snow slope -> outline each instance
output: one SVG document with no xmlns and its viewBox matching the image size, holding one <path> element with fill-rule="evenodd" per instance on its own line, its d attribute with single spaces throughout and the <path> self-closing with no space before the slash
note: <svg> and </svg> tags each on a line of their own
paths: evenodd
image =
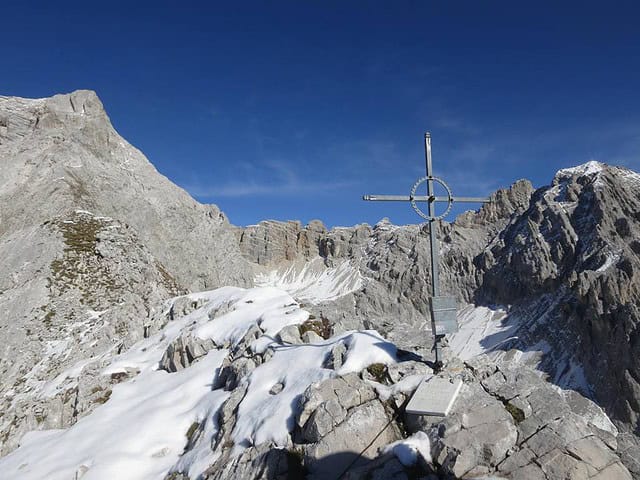
<svg viewBox="0 0 640 480">
<path fill-rule="evenodd" d="M 101 480 L 124 478 L 143 480 L 161 480 L 172 471 L 188 472 L 190 478 L 198 478 L 221 453 L 211 449 L 218 431 L 217 414 L 230 393 L 221 389 L 212 389 L 224 360 L 250 329 L 258 327 L 263 334 L 249 344 L 252 351 L 263 352 L 270 346 L 274 351 L 267 360 L 240 380 L 248 385 L 247 392 L 238 408 L 237 421 L 232 435 L 235 455 L 247 447 L 269 441 L 283 447 L 289 444 L 296 414 L 295 399 L 312 383 L 334 376 L 359 371 L 374 363 L 390 364 L 396 361 L 394 345 L 386 341 L 374 331 L 347 332 L 316 344 L 286 345 L 276 342 L 276 334 L 285 326 L 304 322 L 310 316 L 285 291 L 270 287 L 248 289 L 224 287 L 217 290 L 187 295 L 186 299 L 204 304 L 189 314 L 168 323 L 160 332 L 140 342 L 114 358 L 102 373 L 106 375 L 122 372 L 140 371 L 134 378 L 114 386 L 105 403 L 67 429 L 30 432 L 24 436 L 18 449 L 0 460 L 0 478 L 32 480 L 68 480 L 72 479 Z M 216 348 L 186 368 L 173 373 L 159 369 L 159 361 L 169 345 L 180 336 L 214 340 Z M 347 348 L 343 364 L 337 371 L 323 367 L 327 356 L 339 342 Z M 201 433 L 186 452 L 189 436 L 197 425 Z M 277 383 L 283 388 L 274 394 Z"/>
<path fill-rule="evenodd" d="M 294 264 L 283 270 L 274 270 L 265 274 L 258 274 L 255 279 L 255 284 L 259 286 L 273 286 L 286 291 L 298 300 L 313 303 L 318 303 L 335 299 L 361 288 L 363 284 L 362 277 L 357 267 L 347 260 L 336 267 L 327 268 L 321 259 L 316 259 L 302 264 Z"/>
<path fill-rule="evenodd" d="M 227 351 L 219 350 L 211 352 L 193 367 L 171 374 L 164 371 L 147 371 L 128 382 L 116 386 L 107 402 L 66 430 L 53 430 L 27 433 L 21 443 L 21 447 L 0 461 L 0 477 L 10 479 L 112 479 L 117 478 L 158 479 L 164 476 L 182 454 L 186 441 L 186 434 L 191 424 L 205 418 L 210 419 L 229 393 L 221 391 L 211 391 L 211 383 Z"/>
</svg>

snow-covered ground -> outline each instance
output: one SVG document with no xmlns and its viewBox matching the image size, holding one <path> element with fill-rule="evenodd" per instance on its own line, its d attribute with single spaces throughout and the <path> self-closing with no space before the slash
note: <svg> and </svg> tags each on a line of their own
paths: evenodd
<svg viewBox="0 0 640 480">
<path fill-rule="evenodd" d="M 248 391 L 238 410 L 238 419 L 233 434 L 236 452 L 245 447 L 270 441 L 279 446 L 286 446 L 290 443 L 289 434 L 294 426 L 294 399 L 303 393 L 309 385 L 336 375 L 344 375 L 351 372 L 358 372 L 370 365 L 376 363 L 390 364 L 395 362 L 396 347 L 371 330 L 343 334 L 323 342 L 312 344 L 278 346 L 272 359 L 255 369 L 250 375 Z M 340 342 L 345 344 L 347 352 L 344 364 L 336 371 L 323 368 L 323 363 L 334 346 Z M 283 389 L 276 396 L 270 393 L 275 385 L 282 385 Z"/>
<path fill-rule="evenodd" d="M 226 350 L 215 350 L 189 368 L 172 374 L 162 371 L 147 371 L 128 382 L 115 386 L 108 401 L 68 429 L 31 432 L 23 437 L 20 448 L 0 460 L 0 477 L 10 479 L 113 479 L 117 478 L 146 479 L 161 479 L 178 460 L 186 443 L 186 433 L 194 422 L 205 418 L 210 419 L 229 393 L 218 390 L 211 391 L 211 383 L 226 354 Z"/>
<path fill-rule="evenodd" d="M 513 326 L 502 324 L 507 312 L 501 308 L 492 309 L 482 306 L 478 307 L 467 305 L 458 311 L 457 317 L 459 328 L 458 332 L 447 336 L 449 345 L 455 355 L 465 361 L 477 355 L 488 352 L 513 337 Z"/>
<path fill-rule="evenodd" d="M 275 446 L 289 447 L 298 406 L 296 399 L 312 384 L 331 377 L 359 371 L 374 363 L 390 364 L 396 362 L 396 347 L 372 330 L 346 332 L 316 343 L 295 345 L 279 343 L 277 334 L 284 327 L 304 323 L 310 316 L 290 294 L 279 288 L 268 286 L 249 289 L 225 287 L 213 291 L 191 294 L 181 299 L 201 305 L 190 313 L 170 322 L 158 333 L 139 342 L 123 353 L 113 357 L 102 371 L 103 375 L 138 372 L 132 379 L 116 385 L 105 403 L 67 429 L 31 432 L 24 436 L 18 449 L 0 460 L 0 478 L 32 480 L 57 479 L 110 480 L 116 478 L 133 478 L 143 480 L 160 480 L 173 471 L 188 472 L 190 478 L 197 478 L 221 455 L 219 450 L 212 450 L 219 429 L 218 413 L 231 393 L 222 389 L 213 389 L 220 369 L 231 350 L 251 331 L 261 332 L 248 345 L 255 354 L 272 350 L 265 361 L 239 380 L 247 391 L 237 407 L 236 421 L 230 437 L 233 442 L 232 454 L 238 454 L 250 446 L 270 442 Z M 447 338 L 453 353 L 465 360 L 485 352 L 497 358 L 510 354 L 513 360 L 528 363 L 549 345 L 532 346 L 524 352 L 500 348 L 513 339 L 519 324 L 517 319 L 509 318 L 505 309 L 466 305 L 458 313 L 459 331 Z M 349 289 L 344 286 L 356 278 L 351 270 L 323 270 L 328 285 L 314 285 L 310 271 L 299 271 L 281 282 L 318 300 Z M 215 346 L 209 353 L 184 369 L 171 373 L 159 369 L 159 363 L 167 349 L 177 338 L 212 341 Z M 415 463 L 418 455 L 429 458 L 429 441 L 425 434 L 417 435 L 388 446 L 386 451 L 393 452 L 406 466 Z M 69 388 L 69 380 L 80 376 L 83 366 L 96 359 L 89 359 L 69 369 L 45 385 L 46 395 L 51 396 Z M 399 391 L 410 392 L 425 378 L 420 375 L 411 375 L 392 386 L 374 385 L 382 400 Z M 336 370 L 325 367 L 326 360 L 339 342 L 346 352 L 341 366 Z M 579 366 L 566 365 L 573 382 L 582 381 Z M 53 355 L 64 354 L 64 341 L 47 345 Z M 196 426 L 200 432 L 184 451 Z"/>
<path fill-rule="evenodd" d="M 217 290 L 188 295 L 188 299 L 205 304 L 185 316 L 168 323 L 164 329 L 115 357 L 102 373 L 106 375 L 121 372 L 139 372 L 134 378 L 116 385 L 105 403 L 67 429 L 30 432 L 24 436 L 18 449 L 0 460 L 0 478 L 30 480 L 55 479 L 111 480 L 115 478 L 162 479 L 172 471 L 184 471 L 196 479 L 220 454 L 210 448 L 218 430 L 217 413 L 230 393 L 221 389 L 212 389 L 228 350 L 241 341 L 249 330 L 257 325 L 264 334 L 251 343 L 253 352 L 263 352 L 270 346 L 274 351 L 270 358 L 240 381 L 247 383 L 247 392 L 238 408 L 237 419 L 232 435 L 236 455 L 248 446 L 270 441 L 281 447 L 289 446 L 296 413 L 294 399 L 313 383 L 334 376 L 359 371 L 374 363 L 390 364 L 396 361 L 394 346 L 372 330 L 347 332 L 316 344 L 284 345 L 276 341 L 276 334 L 285 326 L 304 322 L 309 316 L 288 293 L 272 287 L 246 289 L 226 287 Z M 188 336 L 215 341 L 216 348 L 188 367 L 173 373 L 159 370 L 159 361 L 171 342 Z M 344 344 L 346 352 L 342 366 L 336 371 L 323 366 L 331 350 L 340 342 Z M 202 433 L 193 447 L 185 453 L 189 433 L 196 424 L 201 424 Z"/>
</svg>

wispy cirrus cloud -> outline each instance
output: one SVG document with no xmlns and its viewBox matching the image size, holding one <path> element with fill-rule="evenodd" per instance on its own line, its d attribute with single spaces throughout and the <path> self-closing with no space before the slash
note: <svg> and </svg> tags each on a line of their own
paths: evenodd
<svg viewBox="0 0 640 480">
<path fill-rule="evenodd" d="M 281 161 L 267 161 L 260 165 L 245 163 L 241 167 L 243 180 L 234 180 L 221 183 L 208 185 L 198 181 L 184 182 L 180 185 L 193 196 L 208 199 L 219 197 L 275 196 L 284 196 L 299 195 L 307 193 L 319 194 L 332 192 L 355 185 L 357 181 L 333 179 L 318 180 L 317 176 L 299 173 L 288 164 Z"/>
<path fill-rule="evenodd" d="M 254 196 L 258 195 L 265 196 L 284 196 L 307 193 L 330 193 L 333 191 L 354 186 L 356 182 L 301 182 L 297 183 L 268 183 L 246 182 L 232 182 L 217 186 L 208 186 L 189 184 L 183 184 L 182 187 L 194 196 L 202 198 Z"/>
</svg>

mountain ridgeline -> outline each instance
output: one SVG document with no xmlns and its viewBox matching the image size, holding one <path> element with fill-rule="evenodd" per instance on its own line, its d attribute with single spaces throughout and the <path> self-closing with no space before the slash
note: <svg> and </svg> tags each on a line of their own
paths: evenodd
<svg viewBox="0 0 640 480">
<path fill-rule="evenodd" d="M 168 301 L 178 295 L 226 286 L 272 286 L 284 289 L 309 313 L 310 328 L 325 339 L 354 330 L 375 330 L 411 359 L 432 359 L 428 304 L 430 290 L 428 225 L 395 226 L 386 221 L 327 230 L 319 220 L 310 223 L 266 221 L 244 228 L 232 225 L 216 206 L 200 204 L 158 172 L 142 154 L 116 133 L 98 97 L 89 90 L 35 100 L 0 96 L 0 339 L 0 455 L 15 451 L 26 431 L 68 428 L 107 402 L 114 386 L 140 372 L 99 375 L 107 364 L 137 343 L 163 331 L 169 323 L 203 307 L 193 296 Z M 634 476 L 640 474 L 637 437 L 640 420 L 640 175 L 627 169 L 593 162 L 558 172 L 549 185 L 536 189 L 524 179 L 491 195 L 491 203 L 439 225 L 442 290 L 457 297 L 463 307 L 500 310 L 499 328 L 477 338 L 478 345 L 498 366 L 494 370 L 508 380 L 517 367 L 538 369 L 551 396 L 549 383 L 592 400 L 604 410 L 620 432 L 617 443 L 607 446 Z M 250 365 L 235 358 L 226 368 L 230 399 L 220 414 L 221 438 L 228 442 L 242 396 L 236 388 L 240 378 L 268 358 Z M 161 368 L 173 372 L 187 367 L 215 343 L 173 342 L 162 357 Z M 459 357 L 454 338 L 445 358 L 454 366 L 465 360 L 473 387 L 500 407 L 507 402 L 483 383 L 482 368 L 472 369 L 473 359 Z M 235 478 L 257 458 L 274 459 L 258 449 L 255 457 L 238 459 L 233 469 L 210 469 L 207 478 Z M 307 459 L 318 455 L 321 435 L 303 429 L 304 445 L 318 441 L 304 451 Z M 438 462 L 439 474 L 451 466 L 451 475 L 471 472 L 444 455 Z M 363 395 L 355 409 L 376 395 L 361 377 L 351 386 Z M 517 420 L 503 435 L 522 440 L 524 429 Z M 514 447 L 505 447 L 501 462 L 509 456 Z M 399 429 L 387 441 L 403 437 Z"/>
</svg>

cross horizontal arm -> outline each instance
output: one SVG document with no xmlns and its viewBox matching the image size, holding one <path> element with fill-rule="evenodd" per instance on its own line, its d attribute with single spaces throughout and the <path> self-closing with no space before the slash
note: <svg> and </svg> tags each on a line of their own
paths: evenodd
<svg viewBox="0 0 640 480">
<path fill-rule="evenodd" d="M 362 200 L 371 201 L 410 201 L 413 199 L 408 195 L 364 195 Z M 451 201 L 457 203 L 465 202 L 466 203 L 490 203 L 490 198 L 470 197 L 451 197 Z M 426 202 L 430 201 L 430 197 L 426 196 L 414 196 L 413 200 L 417 202 Z M 431 200 L 438 202 L 449 202 L 449 197 L 445 196 L 436 196 Z"/>
</svg>

